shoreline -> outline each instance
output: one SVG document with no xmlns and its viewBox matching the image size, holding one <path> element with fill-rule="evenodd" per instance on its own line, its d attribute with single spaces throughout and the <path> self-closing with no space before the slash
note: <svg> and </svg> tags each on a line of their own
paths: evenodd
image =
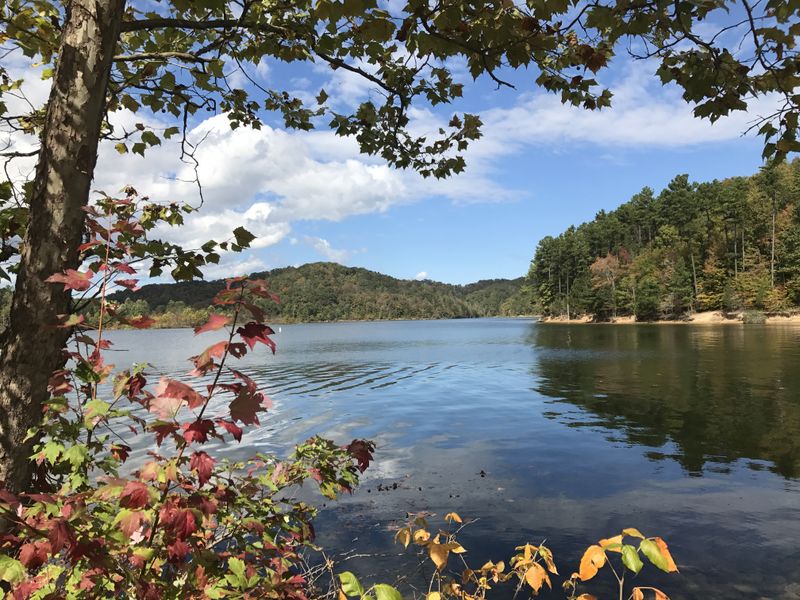
<svg viewBox="0 0 800 600">
<path fill-rule="evenodd" d="M 662 325 L 745 325 L 743 312 L 732 313 L 724 313 L 720 311 L 700 311 L 686 316 L 684 319 L 668 319 L 648 321 L 637 321 L 634 316 L 622 316 L 606 321 L 595 321 L 593 315 L 583 315 L 568 319 L 564 316 L 550 317 L 540 317 L 539 322 L 543 324 L 578 324 L 601 325 L 642 325 L 647 324 Z M 758 324 L 775 325 L 800 325 L 800 312 L 789 315 L 764 315 L 764 322 Z"/>
</svg>

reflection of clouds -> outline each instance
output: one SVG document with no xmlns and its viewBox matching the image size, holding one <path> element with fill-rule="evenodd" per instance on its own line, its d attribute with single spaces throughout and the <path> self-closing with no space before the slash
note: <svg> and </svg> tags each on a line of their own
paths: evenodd
<svg viewBox="0 0 800 600">
<path fill-rule="evenodd" d="M 641 579 L 662 587 L 675 598 L 789 598 L 783 590 L 794 582 L 797 560 L 795 541 L 800 535 L 800 483 L 757 468 L 775 467 L 770 461 L 731 460 L 757 429 L 736 429 L 741 440 L 711 434 L 757 417 L 774 424 L 774 417 L 740 410 L 730 386 L 752 385 L 762 397 L 779 397 L 770 385 L 778 373 L 789 378 L 780 406 L 788 406 L 788 394 L 800 388 L 800 379 L 791 379 L 794 337 L 723 336 L 718 345 L 695 328 L 540 327 L 523 321 L 478 320 L 449 322 L 284 325 L 276 338 L 278 354 L 250 354 L 239 366 L 265 388 L 277 405 L 227 456 L 239 460 L 261 450 L 286 455 L 294 443 L 317 433 L 343 443 L 360 436 L 377 441 L 376 459 L 356 493 L 328 506 L 317 524 L 320 544 L 333 554 L 353 548 L 369 556 L 345 562 L 347 568 L 374 582 L 391 580 L 393 574 L 414 571 L 417 560 L 392 542 L 391 530 L 410 512 L 436 512 L 435 525 L 451 509 L 477 521 L 462 532 L 471 563 L 508 558 L 518 543 L 548 540 L 562 574 L 573 571 L 586 545 L 630 525 L 667 539 L 683 574 L 669 577 L 647 570 Z M 183 359 L 215 341 L 214 335 L 193 337 L 191 331 L 113 332 L 119 347 L 131 349 L 118 363 L 148 360 L 182 374 L 189 366 Z M 702 457 L 700 477 L 690 477 L 683 466 L 691 452 Z M 728 377 L 739 370 L 739 379 L 717 388 L 709 384 L 708 376 Z M 319 505 L 325 502 L 309 484 L 297 494 Z M 698 409 L 691 420 L 674 421 L 686 406 Z M 611 592 L 602 582 L 587 590 L 608 598 Z M 790 419 L 775 430 L 797 435 Z M 736 365 L 747 356 L 759 358 L 754 366 Z M 766 455 L 763 448 L 750 445 L 745 448 L 753 455 Z M 783 443 L 768 436 L 763 439 L 773 447 Z M 725 368 L 710 369 L 724 359 Z M 699 448 L 685 444 L 700 439 Z M 684 438 L 674 432 L 682 424 Z"/>
</svg>

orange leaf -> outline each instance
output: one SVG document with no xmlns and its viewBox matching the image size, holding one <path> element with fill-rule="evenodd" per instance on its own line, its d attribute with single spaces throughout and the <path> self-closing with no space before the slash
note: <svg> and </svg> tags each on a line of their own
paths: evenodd
<svg viewBox="0 0 800 600">
<path fill-rule="evenodd" d="M 395 540 L 403 544 L 406 549 L 411 541 L 411 533 L 410 528 L 405 527 L 399 530 L 395 536 Z"/>
<path fill-rule="evenodd" d="M 414 542 L 419 545 L 423 545 L 428 542 L 430 538 L 430 534 L 427 530 L 419 529 L 414 532 L 413 537 Z"/>
<path fill-rule="evenodd" d="M 463 522 L 461 518 L 457 513 L 453 512 L 452 512 L 445 515 L 444 518 L 447 521 L 454 521 L 460 524 Z"/>
<path fill-rule="evenodd" d="M 598 600 L 595 596 L 587 593 L 584 593 L 579 596 L 578 596 L 576 600 Z"/>
<path fill-rule="evenodd" d="M 652 588 L 655 594 L 655 600 L 670 600 L 668 596 L 663 592 L 661 590 L 654 588 Z"/>
<path fill-rule="evenodd" d="M 597 545 L 592 545 L 585 552 L 581 560 L 579 572 L 579 576 L 582 581 L 586 581 L 594 577 L 597 573 L 599 569 L 603 567 L 606 561 L 606 556 L 601 546 Z"/>
<path fill-rule="evenodd" d="M 552 588 L 549 577 L 543 567 L 537 563 L 533 563 L 529 569 L 525 573 L 525 579 L 528 584 L 533 589 L 535 593 L 539 592 L 545 582 L 549 585 L 547 586 Z"/>
<path fill-rule="evenodd" d="M 558 575 L 558 572 L 553 559 L 553 555 L 549 548 L 547 548 L 544 546 L 539 546 L 539 552 L 541 556 L 545 562 L 550 573 Z"/>
<path fill-rule="evenodd" d="M 644 600 L 644 594 L 640 587 L 635 587 L 632 591 L 632 600 Z"/>
<path fill-rule="evenodd" d="M 658 547 L 660 552 L 667 562 L 667 572 L 677 572 L 678 569 L 668 549 L 668 547 L 665 541 L 659 537 L 655 537 L 654 540 Z"/>
<path fill-rule="evenodd" d="M 599 541 L 599 545 L 603 548 L 609 550 L 607 551 L 621 552 L 622 535 L 618 535 L 608 539 L 603 539 Z M 608 546 L 616 546 L 610 548 Z"/>
</svg>

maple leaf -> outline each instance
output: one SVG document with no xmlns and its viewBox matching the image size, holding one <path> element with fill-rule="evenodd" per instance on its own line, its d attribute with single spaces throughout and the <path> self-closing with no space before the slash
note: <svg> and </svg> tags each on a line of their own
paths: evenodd
<svg viewBox="0 0 800 600">
<path fill-rule="evenodd" d="M 191 550 L 190 546 L 185 542 L 181 540 L 178 540 L 167 546 L 168 558 L 171 563 L 182 563 Z"/>
<path fill-rule="evenodd" d="M 171 422 L 159 421 L 148 425 L 148 428 L 156 434 L 156 443 L 160 446 L 165 438 L 178 430 L 178 425 Z"/>
<path fill-rule="evenodd" d="M 209 481 L 215 462 L 213 458 L 209 456 L 206 452 L 200 451 L 192 454 L 190 461 L 190 469 L 197 472 L 199 484 L 202 486 Z"/>
<path fill-rule="evenodd" d="M 123 273 L 134 275 L 136 274 L 136 270 L 126 263 L 116 262 L 111 264 L 112 268 L 120 272 L 125 272 Z"/>
<path fill-rule="evenodd" d="M 166 529 L 170 531 L 179 539 L 187 539 L 197 528 L 195 517 L 191 510 L 182 509 L 177 507 L 174 503 L 167 503 L 159 512 L 161 521 Z"/>
<path fill-rule="evenodd" d="M 84 291 L 88 290 L 91 284 L 91 280 L 94 274 L 90 271 L 82 273 L 73 269 L 68 269 L 62 273 L 58 273 L 50 276 L 45 281 L 49 283 L 63 283 L 65 291 L 69 290 Z"/>
<path fill-rule="evenodd" d="M 19 551 L 19 561 L 30 570 L 34 570 L 46 562 L 51 554 L 51 546 L 48 540 L 38 540 L 32 543 L 27 543 L 22 546 Z"/>
<path fill-rule="evenodd" d="M 354 439 L 346 448 L 347 452 L 357 461 L 359 470 L 363 472 L 367 469 L 370 463 L 373 459 L 373 454 L 375 447 L 372 442 L 366 440 Z"/>
<path fill-rule="evenodd" d="M 134 279 L 116 279 L 115 283 L 126 288 L 131 291 L 136 291 L 140 289 L 138 285 L 138 280 Z"/>
<path fill-rule="evenodd" d="M 58 328 L 64 328 L 64 329 L 73 327 L 82 323 L 85 321 L 84 315 L 74 314 L 61 314 L 56 316 L 57 320 L 53 327 Z"/>
<path fill-rule="evenodd" d="M 112 444 L 110 451 L 113 457 L 121 462 L 125 462 L 127 459 L 132 448 L 124 444 Z"/>
<path fill-rule="evenodd" d="M 198 408 L 206 402 L 206 398 L 201 395 L 190 386 L 179 381 L 164 376 L 160 380 L 156 390 L 156 398 L 165 398 L 178 399 L 187 404 L 190 409 Z"/>
<path fill-rule="evenodd" d="M 62 549 L 75 543 L 75 538 L 74 533 L 71 529 L 66 519 L 55 519 L 50 521 L 48 528 L 48 539 L 53 553 L 57 553 Z"/>
<path fill-rule="evenodd" d="M 239 334 L 243 341 L 247 343 L 252 350 L 257 342 L 263 343 L 269 347 L 274 354 L 276 350 L 276 345 L 267 335 L 274 334 L 274 330 L 267 325 L 252 321 L 239 328 L 235 331 Z"/>
<path fill-rule="evenodd" d="M 215 422 L 222 427 L 236 439 L 236 441 L 240 442 L 242 437 L 243 432 L 241 428 L 237 426 L 234 422 L 220 419 Z"/>
<path fill-rule="evenodd" d="M 214 430 L 214 424 L 211 420 L 205 419 L 199 419 L 190 423 L 186 423 L 183 425 L 184 437 L 188 443 L 196 442 L 201 443 L 205 443 L 208 439 L 208 434 Z"/>
<path fill-rule="evenodd" d="M 203 333 L 208 331 L 212 331 L 220 329 L 227 325 L 230 320 L 230 317 L 219 314 L 211 314 L 207 322 L 204 324 L 194 329 L 195 335 Z"/>
<path fill-rule="evenodd" d="M 148 316 L 142 316 L 137 318 L 131 319 L 122 319 L 125 323 L 138 329 L 146 329 L 151 327 L 156 323 L 155 319 Z"/>
<path fill-rule="evenodd" d="M 120 526 L 120 530 L 129 538 L 131 538 L 142 528 L 142 524 L 150 521 L 150 519 L 146 512 L 139 510 L 133 510 L 123 509 L 116 519 Z"/>
<path fill-rule="evenodd" d="M 148 505 L 150 500 L 150 488 L 146 485 L 138 481 L 128 481 L 120 495 L 119 503 L 122 507 L 135 509 L 142 508 Z"/>
<path fill-rule="evenodd" d="M 181 407 L 183 402 L 180 398 L 158 396 L 151 399 L 149 403 L 149 408 L 150 412 L 156 413 L 161 420 L 175 419 Z"/>
<path fill-rule="evenodd" d="M 221 341 L 207 348 L 199 355 L 195 356 L 190 359 L 196 368 L 189 374 L 195 376 L 200 376 L 205 374 L 216 366 L 212 358 L 222 358 L 228 345 L 228 341 Z"/>
</svg>

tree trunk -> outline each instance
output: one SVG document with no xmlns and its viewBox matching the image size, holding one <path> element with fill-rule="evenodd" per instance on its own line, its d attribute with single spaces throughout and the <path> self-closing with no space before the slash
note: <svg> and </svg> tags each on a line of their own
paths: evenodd
<svg viewBox="0 0 800 600">
<path fill-rule="evenodd" d="M 771 246 L 771 264 L 770 268 L 771 278 L 771 288 L 774 289 L 775 285 L 775 247 L 776 225 L 776 209 L 774 200 L 773 199 L 772 214 L 772 223 Z"/>
<path fill-rule="evenodd" d="M 125 0 L 73 0 L 68 6 L 46 117 L 30 203 L 30 218 L 23 244 L 9 322 L 0 359 L 0 480 L 12 491 L 24 490 L 30 483 L 32 441 L 23 442 L 28 429 L 36 427 L 40 420 L 50 374 L 64 362 L 63 350 L 69 331 L 46 326 L 70 309 L 70 295 L 58 284 L 44 283 L 50 275 L 78 265 L 78 248 L 82 239 L 85 212 L 81 209 L 87 204 L 96 161 L 110 68 L 124 10 Z"/>
</svg>

